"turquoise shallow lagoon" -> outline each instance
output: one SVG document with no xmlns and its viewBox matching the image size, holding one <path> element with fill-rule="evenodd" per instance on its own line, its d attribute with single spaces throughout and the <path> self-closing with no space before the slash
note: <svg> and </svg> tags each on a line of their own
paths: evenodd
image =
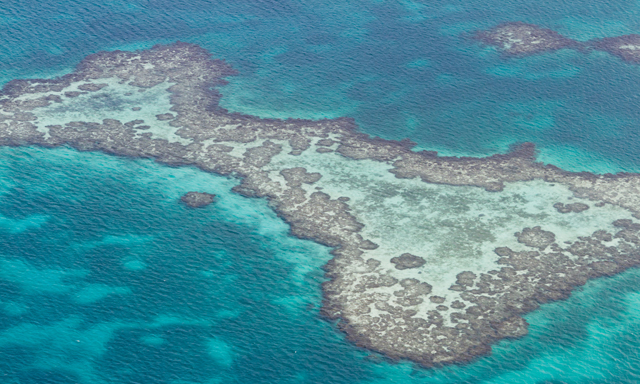
<svg viewBox="0 0 640 384">
<path fill-rule="evenodd" d="M 230 192 L 236 181 L 186 168 L 167 168 L 148 161 L 135 161 L 63 149 L 3 148 L 0 153 L 0 383 L 486 383 L 639 383 L 640 273 L 635 269 L 616 277 L 591 282 L 565 302 L 550 304 L 529 315 L 530 335 L 520 340 L 501 342 L 493 355 L 464 366 L 425 371 L 407 363 L 394 364 L 347 343 L 334 326 L 317 317 L 321 299 L 322 265 L 331 258 L 327 248 L 288 236 L 288 228 L 261 200 L 245 199 Z M 580 40 L 638 32 L 638 4 L 621 0 L 603 2 L 438 0 L 434 1 L 326 0 L 309 5 L 295 0 L 208 1 L 154 0 L 94 2 L 63 0 L 52 2 L 6 0 L 0 8 L 0 27 L 4 36 L 0 51 L 0 83 L 16 78 L 47 77 L 69 72 L 83 56 L 104 49 L 136 49 L 178 40 L 199 43 L 240 71 L 223 90 L 223 108 L 266 117 L 354 117 L 365 132 L 393 139 L 410 138 L 421 147 L 450 155 L 487 155 L 505 151 L 515 142 L 535 141 L 540 159 L 569 169 L 601 172 L 640 171 L 639 109 L 640 69 L 605 54 L 562 52 L 509 61 L 468 39 L 470 32 L 515 19 L 540 24 Z M 218 194 L 218 203 L 201 210 L 186 209 L 177 199 L 189 189 Z"/>
<path fill-rule="evenodd" d="M 530 335 L 520 340 L 502 342 L 494 348 L 494 354 L 463 367 L 424 370 L 407 363 L 392 364 L 345 341 L 334 325 L 319 319 L 321 267 L 330 257 L 327 248 L 288 236 L 288 226 L 276 217 L 263 200 L 247 199 L 229 192 L 235 181 L 188 168 L 168 168 L 149 161 L 121 159 L 94 153 L 80 153 L 70 149 L 8 148 L 0 149 L 1 213 L 4 226 L 0 231 L 0 377 L 3 383 L 370 383 L 634 383 L 640 378 L 637 335 L 640 325 L 640 271 L 632 270 L 617 277 L 592 281 L 566 301 L 547 305 L 528 316 Z M 183 193 L 196 189 L 217 194 L 217 204 L 198 210 L 187 208 L 178 199 Z"/>
<path fill-rule="evenodd" d="M 347 367 L 357 362 L 361 353 L 345 343 L 329 324 L 318 319 L 320 266 L 330 258 L 327 248 L 288 236 L 288 227 L 261 201 L 251 201 L 229 192 L 235 181 L 186 168 L 165 168 L 148 161 L 130 161 L 97 154 L 79 153 L 67 149 L 47 150 L 31 149 L 3 149 L 1 155 L 2 204 L 0 211 L 4 221 L 18 224 L 1 232 L 3 246 L 0 259 L 0 381 L 25 383 L 240 382 L 285 382 L 301 375 L 314 382 L 327 377 L 336 382 L 353 382 L 361 370 Z M 205 190 L 217 194 L 218 203 L 205 209 L 191 210 L 178 200 L 188 190 Z M 311 359 L 319 359 L 316 370 L 307 372 Z"/>
</svg>

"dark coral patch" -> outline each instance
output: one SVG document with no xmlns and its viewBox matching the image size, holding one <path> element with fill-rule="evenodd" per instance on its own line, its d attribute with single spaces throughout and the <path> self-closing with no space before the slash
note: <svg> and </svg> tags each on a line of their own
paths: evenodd
<svg viewBox="0 0 640 384">
<path fill-rule="evenodd" d="M 407 253 L 405 253 L 400 256 L 392 258 L 391 261 L 395 266 L 396 269 L 401 270 L 420 267 L 426 263 L 426 261 L 424 258 Z"/>
<path fill-rule="evenodd" d="M 181 201 L 191 208 L 201 208 L 209 205 L 213 203 L 216 195 L 207 193 L 199 192 L 192 192 L 187 193 L 181 197 Z"/>
</svg>

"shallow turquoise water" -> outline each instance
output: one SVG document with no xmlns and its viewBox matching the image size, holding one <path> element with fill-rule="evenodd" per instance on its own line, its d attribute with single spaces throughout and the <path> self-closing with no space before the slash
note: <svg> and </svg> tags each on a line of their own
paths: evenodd
<svg viewBox="0 0 640 384">
<path fill-rule="evenodd" d="M 529 316 L 531 336 L 497 345 L 492 356 L 463 367 L 424 371 L 406 363 L 392 364 L 348 344 L 332 325 L 319 319 L 321 267 L 330 257 L 328 249 L 287 236 L 288 229 L 262 201 L 242 198 L 229 192 L 235 181 L 185 168 L 166 168 L 147 161 L 133 161 L 65 150 L 0 149 L 0 382 L 17 383 L 497 383 L 639 383 L 640 272 L 633 270 L 614 278 L 592 282 L 565 302 L 547 305 Z M 504 151 L 515 142 L 533 141 L 539 146 L 541 159 L 570 169 L 603 172 L 640 171 L 639 69 L 604 54 L 561 52 L 511 61 L 468 40 L 468 33 L 503 21 L 520 20 L 541 24 L 580 40 L 637 32 L 638 4 L 627 1 L 583 1 L 563 2 L 446 0 L 428 1 L 316 1 L 313 7 L 296 0 L 208 1 L 174 1 L 152 0 L 95 2 L 60 0 L 55 2 L 3 1 L 0 22 L 4 38 L 0 50 L 0 78 L 51 76 L 67 72 L 85 55 L 103 49 L 135 49 L 180 39 L 200 43 L 241 72 L 223 90 L 223 107 L 262 116 L 319 118 L 352 115 L 365 132 L 389 138 L 412 138 L 421 147 L 455 155 L 485 155 Z M 181 193 L 196 189 L 218 194 L 219 203 L 202 210 L 188 210 L 177 201 Z"/>
<path fill-rule="evenodd" d="M 318 319 L 320 268 L 330 257 L 326 247 L 288 237 L 288 227 L 261 201 L 254 201 L 229 193 L 235 182 L 191 169 L 162 167 L 147 161 L 130 161 L 68 150 L 8 149 L 1 150 L 2 202 L 0 212 L 6 225 L 2 233 L 0 259 L 0 373 L 3 382 L 73 382 L 94 383 L 210 382 L 284 382 L 304 373 L 312 382 L 318 382 L 320 374 L 336 382 L 352 382 L 361 369 L 352 369 L 361 354 L 343 341 L 330 325 Z M 190 209 L 179 202 L 179 197 L 190 190 L 204 190 L 217 194 L 217 205 L 198 210 Z M 311 359 L 321 360 L 315 371 L 305 373 Z M 322 364 L 341 369 L 323 373 Z"/>
<path fill-rule="evenodd" d="M 319 318 L 321 267 L 330 257 L 327 248 L 288 236 L 288 227 L 260 200 L 247 199 L 229 192 L 235 181 L 188 168 L 168 168 L 149 161 L 134 161 L 93 153 L 80 153 L 69 149 L 5 148 L 0 151 L 1 230 L 0 277 L 0 383 L 383 383 L 393 382 L 408 383 L 632 383 L 640 380 L 637 334 L 640 328 L 640 271 L 630 271 L 617 277 L 592 282 L 565 302 L 551 304 L 528 316 L 531 335 L 521 340 L 503 342 L 495 347 L 493 355 L 466 366 L 424 371 L 408 363 L 393 364 L 347 343 L 333 325 Z M 200 210 L 189 209 L 179 202 L 179 197 L 190 189 L 216 193 L 217 203 Z"/>
</svg>

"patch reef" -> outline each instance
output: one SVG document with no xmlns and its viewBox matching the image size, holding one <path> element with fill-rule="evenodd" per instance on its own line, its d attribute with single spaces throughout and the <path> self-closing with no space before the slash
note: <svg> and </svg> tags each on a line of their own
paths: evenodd
<svg viewBox="0 0 640 384">
<path fill-rule="evenodd" d="M 523 144 L 508 154 L 481 158 L 438 157 L 434 152 L 413 152 L 411 141 L 390 141 L 361 134 L 349 118 L 315 121 L 262 119 L 231 113 L 217 106 L 221 96 L 215 88 L 234 72 L 223 62 L 210 59 L 209 53 L 195 45 L 181 43 L 135 52 L 103 52 L 86 57 L 71 74 L 51 80 L 16 80 L 6 84 L 0 97 L 0 145 L 70 146 L 82 151 L 99 151 L 120 156 L 152 159 L 173 166 L 195 166 L 205 171 L 240 178 L 235 191 L 246 196 L 267 198 L 275 211 L 291 225 L 291 234 L 330 246 L 334 257 L 327 265 L 322 314 L 337 321 L 352 342 L 395 359 L 409 359 L 427 367 L 466 361 L 490 352 L 492 342 L 527 334 L 527 324 L 521 316 L 548 301 L 566 298 L 573 288 L 592 278 L 612 275 L 640 263 L 640 225 L 633 219 L 640 213 L 640 176 L 635 174 L 600 175 L 566 172 L 553 166 L 535 162 L 533 144 Z"/>
<path fill-rule="evenodd" d="M 554 51 L 561 49 L 572 49 L 586 53 L 595 50 L 603 51 L 620 58 L 631 63 L 640 63 L 640 35 L 632 34 L 591 40 L 584 42 L 571 39 L 564 36 L 555 31 L 530 24 L 517 21 L 518 22 L 506 22 L 487 30 L 476 32 L 473 37 L 486 45 L 495 47 L 507 56 L 522 57 Z"/>
<path fill-rule="evenodd" d="M 476 33 L 474 37 L 488 45 L 494 46 L 509 55 L 516 56 L 526 56 L 544 52 L 568 48 L 578 48 L 581 44 L 574 40 L 567 38 L 552 30 L 521 22 L 507 22 L 485 31 L 480 31 Z"/>
<path fill-rule="evenodd" d="M 202 192 L 189 191 L 181 197 L 181 201 L 191 208 L 201 208 L 209 205 L 213 203 L 216 195 Z"/>
</svg>

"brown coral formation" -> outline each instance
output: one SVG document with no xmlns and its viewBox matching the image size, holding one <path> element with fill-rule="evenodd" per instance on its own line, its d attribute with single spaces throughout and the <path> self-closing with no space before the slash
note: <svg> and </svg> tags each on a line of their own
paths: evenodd
<svg viewBox="0 0 640 384">
<path fill-rule="evenodd" d="M 550 245 L 555 242 L 555 237 L 554 233 L 547 231 L 542 230 L 540 226 L 538 226 L 531 228 L 525 228 L 520 232 L 514 233 L 519 243 L 522 243 L 530 247 L 537 248 L 542 251 L 546 249 Z"/>
<path fill-rule="evenodd" d="M 589 205 L 582 203 L 578 203 L 564 204 L 559 202 L 555 204 L 554 205 L 554 209 L 555 207 L 557 211 L 561 213 L 571 213 L 569 212 L 579 213 L 589 209 Z"/>
<path fill-rule="evenodd" d="M 539 54 L 564 49 L 571 49 L 586 53 L 595 50 L 603 51 L 620 58 L 625 61 L 636 64 L 640 63 L 640 35 L 633 34 L 595 39 L 583 42 L 568 38 L 555 31 L 535 25 L 516 21 L 518 22 L 506 22 L 487 30 L 475 32 L 473 38 L 489 46 L 495 47 L 507 56 L 521 57 Z"/>
<path fill-rule="evenodd" d="M 420 267 L 426 263 L 425 259 L 421 257 L 413 255 L 409 253 L 405 253 L 400 256 L 392 258 L 390 261 L 394 264 L 396 269 L 401 270 Z"/>
<path fill-rule="evenodd" d="M 635 64 L 640 63 L 640 35 L 634 34 L 619 36 L 593 40 L 592 39 L 591 45 L 594 49 L 607 52 L 624 60 Z"/>
<path fill-rule="evenodd" d="M 439 157 L 435 152 L 412 152 L 413 143 L 372 138 L 357 131 L 352 119 L 314 121 L 262 119 L 228 112 L 218 107 L 220 96 L 214 87 L 225 83 L 223 78 L 234 73 L 224 62 L 210 59 L 209 53 L 194 45 L 180 43 L 136 52 L 103 52 L 86 57 L 71 74 L 52 80 L 15 80 L 7 84 L 0 95 L 0 145 L 39 145 L 45 147 L 69 146 L 84 151 L 99 151 L 120 156 L 148 158 L 174 166 L 187 165 L 242 180 L 234 190 L 245 196 L 267 198 L 275 211 L 291 225 L 291 234 L 333 247 L 333 258 L 325 267 L 327 280 L 323 285 L 323 315 L 334 320 L 353 342 L 396 359 L 409 359 L 426 366 L 464 362 L 491 351 L 491 344 L 501 339 L 523 336 L 528 326 L 521 316 L 546 302 L 567 297 L 573 288 L 595 277 L 611 275 L 640 263 L 640 225 L 625 216 L 614 222 L 615 233 L 603 229 L 560 245 L 554 241 L 560 236 L 533 224 L 517 233 L 517 241 L 533 249 L 522 250 L 505 247 L 496 248 L 497 268 L 486 272 L 460 270 L 453 285 L 444 288 L 453 295 L 434 294 L 435 286 L 419 278 L 399 276 L 428 268 L 424 259 L 402 251 L 389 263 L 369 255 L 380 250 L 379 245 L 362 236 L 364 226 L 354 215 L 347 196 L 332 196 L 316 188 L 326 176 L 294 165 L 275 169 L 274 160 L 284 156 L 293 164 L 306 150 L 325 157 L 341 155 L 353 162 L 365 160 L 386 164 L 397 179 L 416 179 L 428 183 L 475 187 L 500 193 L 508 183 L 535 180 L 566 185 L 576 198 L 621 207 L 634 214 L 640 213 L 640 176 L 635 174 L 600 175 L 567 172 L 535 161 L 533 144 L 524 144 L 505 155 L 477 158 Z M 44 125 L 40 123 L 47 108 L 60 107 L 90 95 L 71 93 L 79 83 L 87 93 L 107 92 L 114 84 L 143 92 L 163 86 L 169 94 L 170 110 L 159 114 L 155 119 L 123 121 L 107 117 L 88 121 L 63 121 Z M 554 37 L 553 33 L 533 33 L 526 40 Z M 560 45 L 542 42 L 549 50 Z"/>
<path fill-rule="evenodd" d="M 507 55 L 516 56 L 526 56 L 568 48 L 579 48 L 581 44 L 574 40 L 567 38 L 552 30 L 521 22 L 506 22 L 488 30 L 477 32 L 474 37 L 485 44 L 496 47 Z"/>
<path fill-rule="evenodd" d="M 210 205 L 214 200 L 215 196 L 216 195 L 202 192 L 196 192 L 192 191 L 188 192 L 181 197 L 181 201 L 191 208 L 201 208 Z"/>
</svg>

